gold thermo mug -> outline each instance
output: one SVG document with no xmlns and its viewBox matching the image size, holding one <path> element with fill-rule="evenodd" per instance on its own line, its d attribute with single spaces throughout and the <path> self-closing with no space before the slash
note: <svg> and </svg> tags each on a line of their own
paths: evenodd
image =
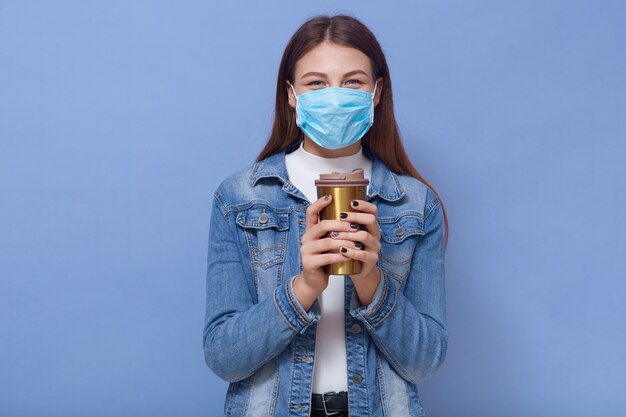
<svg viewBox="0 0 626 417">
<path fill-rule="evenodd" d="M 370 180 L 364 179 L 364 172 L 362 168 L 356 168 L 352 172 L 344 173 L 340 173 L 336 172 L 321 174 L 319 179 L 315 181 L 318 198 L 330 194 L 332 198 L 331 204 L 322 209 L 319 216 L 319 220 L 340 220 L 340 212 L 346 212 L 353 211 L 351 207 L 351 201 L 355 199 L 364 200 L 366 195 L 366 190 Z M 362 263 L 363 262 L 351 259 L 345 261 L 324 266 L 325 273 L 336 275 L 348 275 L 361 273 Z M 338 253 L 338 249 L 330 252 Z"/>
</svg>

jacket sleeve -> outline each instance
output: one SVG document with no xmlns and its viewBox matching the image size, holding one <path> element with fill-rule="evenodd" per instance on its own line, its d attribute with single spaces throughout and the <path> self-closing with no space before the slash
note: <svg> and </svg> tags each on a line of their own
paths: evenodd
<svg viewBox="0 0 626 417">
<path fill-rule="evenodd" d="M 424 235 L 419 238 L 411 261 L 410 270 L 403 292 L 397 292 L 397 283 L 381 270 L 381 279 L 371 303 L 367 306 L 361 306 L 354 290 L 351 301 L 351 315 L 364 323 L 375 344 L 398 374 L 411 383 L 418 383 L 434 373 L 443 363 L 446 355 L 448 335 L 446 321 L 444 274 L 444 232 L 443 211 L 438 199 L 433 194 L 434 198 L 429 202 L 425 211 Z"/>
<path fill-rule="evenodd" d="M 319 320 L 319 303 L 316 301 L 310 311 L 305 311 L 296 298 L 293 289 L 294 276 L 287 278 L 284 284 L 277 286 L 272 296 L 257 303 L 247 282 L 242 263 L 241 250 L 249 250 L 238 245 L 234 221 L 229 218 L 217 191 L 214 196 L 210 221 L 207 264 L 206 287 L 206 311 L 203 338 L 205 361 L 215 374 L 229 382 L 234 382 L 248 377 L 266 363 L 283 351 L 297 333 L 302 333 L 313 323 Z"/>
</svg>

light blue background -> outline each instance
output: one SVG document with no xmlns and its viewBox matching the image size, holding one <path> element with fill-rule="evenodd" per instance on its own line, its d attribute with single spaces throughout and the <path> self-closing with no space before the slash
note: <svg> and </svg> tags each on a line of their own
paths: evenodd
<svg viewBox="0 0 626 417">
<path fill-rule="evenodd" d="M 441 192 L 451 222 L 447 272 L 449 348 L 445 366 L 420 387 L 426 415 L 446 417 L 622 416 L 626 407 L 625 257 L 626 117 L 626 4 L 622 1 L 499 1 L 335 2 L 65 1 L 4 1 L 0 10 L 0 417 L 78 416 L 219 416 L 227 386 L 204 365 L 202 338 L 208 222 L 211 196 L 221 178 L 252 163 L 269 134 L 278 64 L 288 38 L 306 18 L 319 13 L 348 12 L 365 21 L 379 38 L 391 67 L 397 116 L 406 147 L 417 169 Z"/>
</svg>

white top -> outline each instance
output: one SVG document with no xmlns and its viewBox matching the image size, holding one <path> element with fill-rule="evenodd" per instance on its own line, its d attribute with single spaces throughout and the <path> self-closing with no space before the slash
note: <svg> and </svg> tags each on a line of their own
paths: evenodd
<svg viewBox="0 0 626 417">
<path fill-rule="evenodd" d="M 328 286 L 318 298 L 321 309 L 321 317 L 317 325 L 314 368 L 312 393 L 320 394 L 330 391 L 347 391 L 348 383 L 344 314 L 344 275 L 330 275 Z M 349 172 L 356 168 L 363 168 L 365 178 L 371 179 L 371 171 L 372 161 L 364 155 L 361 148 L 356 154 L 343 157 L 327 158 L 318 156 L 305 151 L 302 143 L 298 149 L 285 155 L 285 163 L 289 178 L 292 184 L 301 191 L 310 202 L 317 201 L 317 190 L 313 181 L 319 178 L 319 173 L 340 172 Z"/>
</svg>

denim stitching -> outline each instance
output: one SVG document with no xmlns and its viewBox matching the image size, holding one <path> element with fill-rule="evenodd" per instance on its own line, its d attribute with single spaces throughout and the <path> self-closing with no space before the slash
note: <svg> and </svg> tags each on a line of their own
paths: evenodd
<svg viewBox="0 0 626 417">
<path fill-rule="evenodd" d="M 225 208 L 227 212 L 233 211 L 238 212 L 246 210 L 250 208 L 255 205 L 262 205 L 267 207 L 278 214 L 289 214 L 294 211 L 298 211 L 298 206 L 289 206 L 286 208 L 279 208 L 272 205 L 266 200 L 260 199 L 253 199 L 244 203 L 236 205 L 230 205 Z"/>
<path fill-rule="evenodd" d="M 383 415 L 387 408 L 386 387 L 384 383 L 384 378 L 382 375 L 382 368 L 380 360 L 380 356 L 378 352 L 375 352 L 376 366 L 377 374 L 379 382 L 380 389 L 381 395 L 381 405 L 383 409 Z"/>
<path fill-rule="evenodd" d="M 271 416 L 272 415 L 276 414 L 275 413 L 277 394 L 279 386 L 280 366 L 280 365 L 277 361 L 276 366 L 276 370 L 274 380 L 274 385 L 272 389 L 272 397 L 269 411 Z"/>
<path fill-rule="evenodd" d="M 373 327 L 375 327 L 377 326 L 390 316 L 390 315 L 393 311 L 397 301 L 397 295 L 395 295 L 393 301 L 392 305 L 382 318 L 380 318 L 374 325 L 373 323 Z"/>
<path fill-rule="evenodd" d="M 428 216 L 432 211 L 433 211 L 436 206 L 440 205 L 440 202 L 438 198 L 436 196 L 431 202 L 426 210 L 426 212 L 424 216 L 424 221 Z"/>
<path fill-rule="evenodd" d="M 413 257 L 408 257 L 407 259 L 399 261 L 394 261 L 393 259 L 380 255 L 382 261 L 396 266 L 401 266 L 406 265 L 406 264 L 411 262 L 412 258 Z"/>
<path fill-rule="evenodd" d="M 283 313 L 282 310 L 279 306 L 276 299 L 277 295 L 277 290 L 278 292 L 279 288 L 276 288 L 274 291 L 274 295 L 273 299 L 274 303 L 278 310 L 281 315 L 290 328 L 297 332 L 299 330 L 293 326 L 286 317 Z"/>
<path fill-rule="evenodd" d="M 214 194 L 214 200 L 216 200 L 221 213 L 226 220 L 228 220 L 228 212 L 225 207 L 225 206 L 220 197 L 218 192 L 216 191 Z"/>
<path fill-rule="evenodd" d="M 386 299 L 387 297 L 388 291 L 389 279 L 388 277 L 384 278 L 381 272 L 381 279 L 385 279 L 383 291 L 381 298 L 378 303 L 375 307 L 373 311 L 366 317 L 371 318 L 373 318 Z"/>
<path fill-rule="evenodd" d="M 289 283 L 284 284 L 286 285 L 286 291 L 288 299 L 292 307 L 297 313 L 304 323 L 305 324 L 306 324 L 310 321 L 304 316 L 303 316 L 300 310 L 293 301 L 291 291 L 289 291 L 289 287 L 293 285 L 293 279 L 292 281 L 290 277 L 289 282 Z"/>
</svg>

